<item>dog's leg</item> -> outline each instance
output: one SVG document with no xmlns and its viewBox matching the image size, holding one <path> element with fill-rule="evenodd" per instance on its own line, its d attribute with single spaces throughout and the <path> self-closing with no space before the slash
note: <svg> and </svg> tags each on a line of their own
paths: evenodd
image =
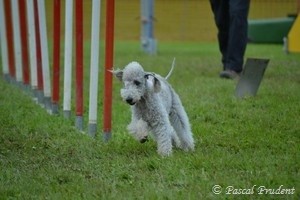
<svg viewBox="0 0 300 200">
<path fill-rule="evenodd" d="M 176 147 L 177 148 L 181 148 L 181 144 L 179 139 L 177 135 L 175 129 L 172 133 L 172 145 Z"/>
<path fill-rule="evenodd" d="M 128 131 L 132 134 L 134 138 L 142 143 L 148 141 L 148 136 L 149 128 L 146 122 L 140 118 L 139 120 L 138 118 L 139 116 L 134 112 L 132 112 L 132 119 L 131 123 L 127 126 Z"/>
<path fill-rule="evenodd" d="M 164 120 L 166 121 L 161 121 L 157 122 L 155 126 L 153 126 L 152 131 L 157 143 L 157 152 L 162 156 L 170 156 L 172 153 L 172 135 L 175 134 L 176 134 L 175 131 L 168 120 Z"/>
<path fill-rule="evenodd" d="M 148 141 L 148 135 L 149 129 L 147 124 L 144 120 L 140 119 L 136 121 L 133 121 L 129 124 L 127 128 L 132 135 L 139 141 L 142 143 Z"/>
<path fill-rule="evenodd" d="M 173 104 L 171 110 L 171 111 L 169 115 L 170 121 L 172 125 L 176 132 L 181 144 L 180 143 L 180 148 L 181 148 L 186 151 L 190 150 L 194 151 L 194 141 L 189 122 L 187 115 L 177 94 L 175 92 L 174 94 Z"/>
</svg>

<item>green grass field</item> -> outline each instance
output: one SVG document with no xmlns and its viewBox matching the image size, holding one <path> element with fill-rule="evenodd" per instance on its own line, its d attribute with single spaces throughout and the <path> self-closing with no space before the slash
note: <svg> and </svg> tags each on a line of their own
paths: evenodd
<svg viewBox="0 0 300 200">
<path fill-rule="evenodd" d="M 203 43 L 159 43 L 159 51 L 157 56 L 149 56 L 142 53 L 137 42 L 117 42 L 115 48 L 115 65 L 122 67 L 133 60 L 137 60 L 149 71 L 154 71 L 164 75 L 168 73 L 173 57 L 176 57 L 176 66 L 170 81 L 181 98 L 190 119 L 197 149 L 192 154 L 175 149 L 171 157 L 163 158 L 156 153 L 156 145 L 153 140 L 141 145 L 127 134 L 126 127 L 130 120 L 130 109 L 120 98 L 119 91 L 121 84 L 114 79 L 113 104 L 113 136 L 109 143 L 103 143 L 101 127 L 103 71 L 100 72 L 99 104 L 99 121 L 98 134 L 95 139 L 79 132 L 73 127 L 75 119 L 68 121 L 61 116 L 52 116 L 39 106 L 34 103 L 29 95 L 0 79 L 0 199 L 300 199 L 300 193 L 300 138 L 300 55 L 284 55 L 281 46 L 271 45 L 248 45 L 246 56 L 251 57 L 267 58 L 271 59 L 257 96 L 239 100 L 233 97 L 236 81 L 219 79 L 218 74 L 221 69 L 220 60 L 217 44 Z M 87 126 L 89 65 L 89 44 L 87 44 L 85 58 L 85 124 Z M 275 190 L 290 189 L 295 194 L 258 194 L 263 187 Z M 214 194 L 212 188 L 216 185 L 221 186 L 221 194 Z M 238 192 L 251 192 L 252 187 L 254 194 L 231 194 Z M 247 190 L 235 190 L 230 192 L 231 188 Z"/>
</svg>

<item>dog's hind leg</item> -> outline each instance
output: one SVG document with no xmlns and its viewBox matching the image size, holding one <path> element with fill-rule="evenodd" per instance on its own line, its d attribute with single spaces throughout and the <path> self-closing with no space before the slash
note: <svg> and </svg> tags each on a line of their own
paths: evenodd
<svg viewBox="0 0 300 200">
<path fill-rule="evenodd" d="M 186 151 L 190 150 L 194 150 L 194 141 L 189 122 L 187 115 L 177 94 L 174 94 L 173 103 L 169 116 L 171 124 L 175 130 L 180 141 L 180 148 L 181 148 Z"/>
</svg>

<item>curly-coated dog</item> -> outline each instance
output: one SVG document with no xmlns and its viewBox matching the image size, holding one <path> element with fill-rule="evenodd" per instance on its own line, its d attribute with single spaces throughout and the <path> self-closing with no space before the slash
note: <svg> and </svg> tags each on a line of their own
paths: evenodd
<svg viewBox="0 0 300 200">
<path fill-rule="evenodd" d="M 121 97 L 131 106 L 132 114 L 132 121 L 127 127 L 134 137 L 142 143 L 148 140 L 148 132 L 152 133 L 157 143 L 157 150 L 160 155 L 165 156 L 171 155 L 173 143 L 177 147 L 182 149 L 185 151 L 194 150 L 194 141 L 187 115 L 181 102 L 179 97 L 171 86 L 167 81 L 174 67 L 174 62 L 171 70 L 166 78 L 154 73 L 149 72 L 145 72 L 141 65 L 137 62 L 131 62 L 122 70 L 119 69 L 111 71 L 119 80 L 123 82 L 124 86 L 121 90 Z"/>
</svg>

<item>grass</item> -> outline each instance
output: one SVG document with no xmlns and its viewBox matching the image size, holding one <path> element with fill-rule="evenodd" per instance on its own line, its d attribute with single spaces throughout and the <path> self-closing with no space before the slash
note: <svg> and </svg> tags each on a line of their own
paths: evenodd
<svg viewBox="0 0 300 200">
<path fill-rule="evenodd" d="M 233 92 L 237 82 L 218 79 L 218 73 L 221 69 L 217 44 L 195 43 L 160 43 L 158 56 L 149 56 L 140 52 L 138 42 L 117 42 L 115 50 L 115 66 L 122 66 L 133 60 L 139 60 L 147 70 L 167 74 L 173 58 L 176 57 L 176 67 L 170 81 L 182 99 L 191 122 L 196 144 L 195 152 L 187 153 L 175 149 L 171 157 L 163 158 L 157 155 L 155 142 L 151 141 L 145 144 L 140 144 L 127 135 L 126 126 L 131 118 L 128 106 L 119 97 L 120 82 L 114 81 L 113 102 L 113 137 L 109 143 L 102 142 L 101 126 L 102 112 L 102 88 L 99 88 L 100 95 L 99 104 L 99 128 L 97 137 L 93 139 L 73 128 L 74 120 L 67 120 L 61 116 L 51 116 L 43 109 L 34 103 L 30 96 L 0 79 L 0 199 L 237 199 L 300 199 L 299 151 L 300 121 L 299 115 L 300 101 L 300 55 L 285 55 L 279 45 L 248 45 L 246 56 L 270 58 L 271 60 L 257 96 L 239 100 L 233 97 Z M 264 186 L 270 189 L 278 189 L 282 184 L 284 188 L 295 188 L 295 194 L 283 195 L 258 194 L 258 186 Z M 253 195 L 240 195 L 226 194 L 225 190 L 229 186 L 236 188 L 251 188 L 256 184 Z M 212 192 L 213 185 L 220 185 L 223 189 L 221 194 L 217 195 Z M 87 121 L 88 101 L 88 93 L 86 88 L 85 95 L 85 121 Z M 88 67 L 86 67 L 85 86 L 88 89 Z M 85 54 L 85 66 L 89 66 L 89 54 Z M 103 79 L 101 70 L 100 86 Z"/>
</svg>

